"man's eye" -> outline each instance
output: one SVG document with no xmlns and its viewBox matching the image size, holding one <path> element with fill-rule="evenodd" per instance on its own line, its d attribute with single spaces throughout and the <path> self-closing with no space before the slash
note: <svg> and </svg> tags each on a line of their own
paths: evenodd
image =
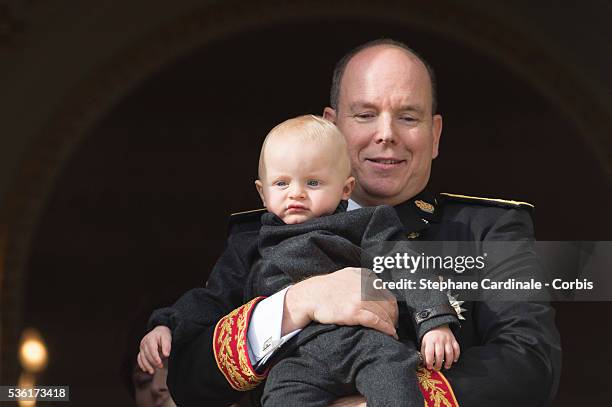
<svg viewBox="0 0 612 407">
<path fill-rule="evenodd" d="M 320 185 L 320 182 L 317 180 L 309 180 L 308 182 L 307 180 L 307 185 L 311 187 L 316 187 Z"/>
<path fill-rule="evenodd" d="M 369 120 L 375 117 L 375 114 L 370 112 L 366 112 L 362 113 L 359 113 L 354 115 L 353 117 L 358 120 L 362 121 Z"/>
<path fill-rule="evenodd" d="M 405 122 L 410 123 L 414 122 L 417 120 L 413 117 L 409 116 L 401 116 L 400 119 L 401 120 Z"/>
</svg>

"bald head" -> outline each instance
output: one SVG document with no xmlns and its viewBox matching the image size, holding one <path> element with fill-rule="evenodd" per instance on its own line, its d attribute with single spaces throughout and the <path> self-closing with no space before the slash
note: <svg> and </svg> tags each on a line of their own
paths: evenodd
<svg viewBox="0 0 612 407">
<path fill-rule="evenodd" d="M 364 47 L 347 60 L 342 75 L 338 77 L 338 94 L 335 108 L 325 108 L 324 117 L 334 122 L 343 133 L 347 141 L 353 172 L 358 182 L 351 198 L 362 205 L 395 205 L 415 196 L 425 188 L 429 179 L 432 161 L 438 154 L 438 148 L 442 127 L 442 116 L 433 113 L 433 97 L 429 71 L 424 63 L 412 52 L 393 44 L 377 44 Z"/>
<path fill-rule="evenodd" d="M 425 79 L 429 83 L 431 103 L 431 115 L 435 114 L 437 110 L 437 97 L 436 78 L 432 67 L 419 55 L 404 43 L 389 39 L 380 39 L 363 44 L 355 48 L 343 56 L 337 64 L 334 70 L 330 95 L 330 104 L 333 109 L 338 111 L 340 104 L 340 99 L 342 91 L 344 79 L 347 69 L 353 69 L 359 66 L 363 69 L 363 62 L 367 63 L 377 56 L 380 56 L 383 51 L 392 50 L 398 51 L 406 57 L 405 62 L 416 67 L 416 69 L 424 69 Z M 356 59 L 362 64 L 353 63 Z M 401 58 L 395 62 L 402 63 Z M 390 60 L 383 63 L 389 64 Z"/>
</svg>

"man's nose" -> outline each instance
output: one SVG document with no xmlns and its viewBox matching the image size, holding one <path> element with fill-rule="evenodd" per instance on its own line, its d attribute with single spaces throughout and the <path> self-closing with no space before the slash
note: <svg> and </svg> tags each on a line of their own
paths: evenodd
<svg viewBox="0 0 612 407">
<path fill-rule="evenodd" d="M 385 114 L 381 114 L 378 119 L 376 136 L 375 140 L 377 144 L 380 143 L 385 144 L 387 143 L 394 144 L 396 141 L 395 131 L 393 125 L 393 120 L 391 115 Z"/>
</svg>

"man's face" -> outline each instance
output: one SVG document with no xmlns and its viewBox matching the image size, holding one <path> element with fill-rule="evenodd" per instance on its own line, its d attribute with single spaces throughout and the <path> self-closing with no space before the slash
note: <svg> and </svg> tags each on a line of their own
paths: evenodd
<svg viewBox="0 0 612 407">
<path fill-rule="evenodd" d="M 353 177 L 346 177 L 339 168 L 336 158 L 331 154 L 324 147 L 313 142 L 308 142 L 297 145 L 295 141 L 291 138 L 269 143 L 266 148 L 264 160 L 265 164 L 265 173 L 261 180 L 255 181 L 258 191 L 267 210 L 277 215 L 287 224 L 301 223 L 309 219 L 333 213 L 342 199 L 348 199 L 352 190 L 354 183 Z"/>
<path fill-rule="evenodd" d="M 347 66 L 342 79 L 337 112 L 330 108 L 325 109 L 324 116 L 335 123 L 346 137 L 354 176 L 358 179 L 352 198 L 362 205 L 398 204 L 416 195 L 424 189 L 429 179 L 432 159 L 438 155 L 438 146 L 442 125 L 442 118 L 438 115 L 432 117 L 431 105 L 432 101 L 430 80 L 425 66 L 415 57 L 396 47 L 388 46 L 376 46 L 362 51 L 352 58 Z"/>
</svg>

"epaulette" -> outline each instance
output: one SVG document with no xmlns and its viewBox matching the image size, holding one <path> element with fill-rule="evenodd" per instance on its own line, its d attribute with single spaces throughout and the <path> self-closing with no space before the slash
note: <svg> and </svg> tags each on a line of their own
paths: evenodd
<svg viewBox="0 0 612 407">
<path fill-rule="evenodd" d="M 462 202 L 467 203 L 484 205 L 501 207 L 508 208 L 520 208 L 525 209 L 529 212 L 532 213 L 534 209 L 534 205 L 530 203 L 521 201 L 509 200 L 493 198 L 479 197 L 447 193 L 440 193 L 439 195 L 446 200 Z"/>
<path fill-rule="evenodd" d="M 260 226 L 260 219 L 263 214 L 266 213 L 266 208 L 262 208 L 260 209 L 231 213 L 228 226 L 228 234 L 246 231 L 258 230 Z"/>
</svg>

